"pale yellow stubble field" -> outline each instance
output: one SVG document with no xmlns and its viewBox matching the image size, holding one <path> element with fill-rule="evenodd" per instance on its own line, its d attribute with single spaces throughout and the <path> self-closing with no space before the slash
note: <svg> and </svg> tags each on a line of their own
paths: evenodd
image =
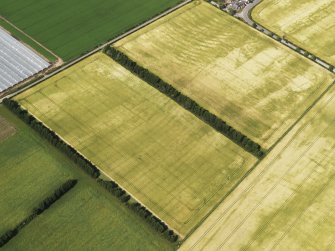
<svg viewBox="0 0 335 251">
<path fill-rule="evenodd" d="M 335 0 L 263 0 L 252 12 L 252 18 L 259 23 L 281 36 L 285 36 L 289 40 L 335 66 Z"/>
<path fill-rule="evenodd" d="M 335 87 L 331 92 L 325 96 L 264 160 L 247 179 L 245 179 L 229 198 L 224 202 L 184 244 L 180 250 L 335 250 L 335 125 Z"/>
<path fill-rule="evenodd" d="M 187 235 L 227 194 L 243 177 L 258 159 L 251 155 L 171 100 L 138 78 L 104 54 L 98 53 L 86 59 L 40 84 L 17 96 L 16 99 L 33 114 L 72 145 L 106 174 L 118 183 L 183 237 Z"/>
<path fill-rule="evenodd" d="M 334 76 L 326 70 L 253 29 L 210 5 L 201 1 L 196 1 L 182 8 L 116 43 L 114 46 L 126 54 L 132 59 L 151 71 L 218 116 L 265 148 L 269 148 L 278 139 L 333 80 Z"/>
</svg>

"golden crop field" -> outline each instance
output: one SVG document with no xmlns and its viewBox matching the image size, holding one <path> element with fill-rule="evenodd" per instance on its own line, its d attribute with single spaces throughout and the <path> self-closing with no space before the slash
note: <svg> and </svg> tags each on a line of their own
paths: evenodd
<svg viewBox="0 0 335 251">
<path fill-rule="evenodd" d="M 248 178 L 243 181 L 228 200 L 221 204 L 196 232 L 184 244 L 180 250 L 234 250 L 335 250 L 335 145 L 335 87 L 327 94 L 321 100 L 299 123 L 295 129 L 291 131 L 275 149 L 255 170 Z"/>
<path fill-rule="evenodd" d="M 203 1 L 195 1 L 139 31 L 117 42 L 115 46 L 131 58 L 163 79 L 241 132 L 265 148 L 269 148 L 292 124 L 332 81 L 334 76 L 326 70 L 253 29 Z"/>
<path fill-rule="evenodd" d="M 213 207 L 219 203 L 253 166 L 257 160 L 251 155 L 165 96 L 144 82 L 102 53 L 98 53 L 65 70 L 42 83 L 19 95 L 15 98 L 25 108 L 62 137 L 96 165 L 108 176 L 115 180 L 132 195 L 179 233 L 184 238 L 209 212 Z"/>
<path fill-rule="evenodd" d="M 252 13 L 252 16 L 254 20 L 281 36 L 285 36 L 289 40 L 319 57 L 334 65 L 335 65 L 335 0 L 263 0 L 260 4 L 256 6 Z"/>
</svg>

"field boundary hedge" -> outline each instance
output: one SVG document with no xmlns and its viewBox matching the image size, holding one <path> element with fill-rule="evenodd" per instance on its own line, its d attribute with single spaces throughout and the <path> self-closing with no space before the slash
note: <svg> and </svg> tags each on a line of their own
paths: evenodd
<svg viewBox="0 0 335 251">
<path fill-rule="evenodd" d="M 115 61 L 149 84 L 165 95 L 173 100 L 184 108 L 192 113 L 197 117 L 225 136 L 248 152 L 261 159 L 265 156 L 266 152 L 260 145 L 232 127 L 212 113 L 205 109 L 196 102 L 187 96 L 178 91 L 171 85 L 166 82 L 156 75 L 151 72 L 147 69 L 139 65 L 126 55 L 115 48 L 110 46 L 104 48 L 103 52 L 109 56 Z"/>
<path fill-rule="evenodd" d="M 38 120 L 26 110 L 22 108 L 17 101 L 5 98 L 3 104 L 36 131 L 44 138 L 48 140 L 48 141 L 71 159 L 88 174 L 93 178 L 103 187 L 116 197 L 129 208 L 136 212 L 160 233 L 170 241 L 172 242 L 176 242 L 181 238 L 172 230 L 168 226 L 140 203 L 123 189 L 114 181 L 108 181 L 98 178 L 100 175 L 99 169 L 71 146 L 65 142 L 55 133 Z M 130 199 L 131 199 L 137 202 L 131 204 Z M 35 212 L 38 213 L 38 207 Z M 14 236 L 16 235 L 13 231 Z"/>
<path fill-rule="evenodd" d="M 75 162 L 81 168 L 92 177 L 95 178 L 99 177 L 100 173 L 99 169 L 88 160 L 84 156 L 79 153 L 71 146 L 66 143 L 54 132 L 47 127 L 33 116 L 26 110 L 21 107 L 19 103 L 13 100 L 8 99 L 4 99 L 3 102 L 5 106 L 13 112 L 20 118 L 36 131 L 44 138 Z"/>
<path fill-rule="evenodd" d="M 135 200 L 137 202 L 133 203 L 129 200 L 134 199 L 114 181 L 108 181 L 98 178 L 97 182 L 115 196 L 123 203 L 141 217 L 147 222 L 157 231 L 170 241 L 174 243 L 180 238 L 173 230 L 169 229 L 168 225 L 166 224 L 152 213 L 152 212 Z"/>
<path fill-rule="evenodd" d="M 12 229 L 7 231 L 7 232 L 0 236 L 0 247 L 2 247 L 6 244 L 19 233 L 19 231 L 23 229 L 26 226 L 39 215 L 41 214 L 64 195 L 68 192 L 76 185 L 78 181 L 76 180 L 68 180 L 64 183 L 61 186 L 55 190 L 53 194 L 47 197 L 41 202 L 39 204 L 36 208 L 34 208 L 32 212 L 29 216 L 24 219 Z"/>
</svg>

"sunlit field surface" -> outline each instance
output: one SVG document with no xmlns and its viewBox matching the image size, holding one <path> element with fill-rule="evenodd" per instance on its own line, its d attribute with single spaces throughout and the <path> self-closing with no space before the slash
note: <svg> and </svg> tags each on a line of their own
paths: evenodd
<svg viewBox="0 0 335 251">
<path fill-rule="evenodd" d="M 241 132 L 265 148 L 269 148 L 293 123 L 333 80 L 333 74 L 268 37 L 226 14 L 207 3 L 198 1 L 192 3 L 116 43 L 115 47 L 127 54 L 130 58 L 159 76 L 185 94 Z"/>
<path fill-rule="evenodd" d="M 16 100 L 94 163 L 108 176 L 115 180 L 131 194 L 173 228 L 183 237 L 200 222 L 209 211 L 224 198 L 254 164 L 256 159 L 170 99 L 138 78 L 104 54 L 98 53 L 86 59 L 39 85 L 17 96 Z"/>
<path fill-rule="evenodd" d="M 248 178 L 242 182 L 229 199 L 224 202 L 184 244 L 181 250 L 313 250 L 335 250 L 335 244 L 335 161 L 335 89 L 333 88 L 306 116 L 263 161 Z"/>
<path fill-rule="evenodd" d="M 252 16 L 254 20 L 281 36 L 285 36 L 289 40 L 335 66 L 335 0 L 263 0 L 252 12 Z"/>
<path fill-rule="evenodd" d="M 3 217 L 0 218 L 0 235 L 13 228 L 30 214 L 37 205 L 68 179 L 77 179 L 79 184 L 48 209 L 23 228 L 19 233 L 1 249 L 6 250 L 81 250 L 86 249 L 93 250 L 97 247 L 105 249 L 122 250 L 172 250 L 176 247 L 165 239 L 139 216 L 129 209 L 67 158 L 5 108 L 0 105 L 0 186 L 1 190 L 0 201 L 0 212 Z M 6 138 L 2 137 L 6 131 Z"/>
</svg>

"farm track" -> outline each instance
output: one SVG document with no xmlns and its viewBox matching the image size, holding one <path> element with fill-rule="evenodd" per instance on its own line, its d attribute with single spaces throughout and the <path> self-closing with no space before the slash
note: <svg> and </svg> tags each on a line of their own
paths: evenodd
<svg viewBox="0 0 335 251">
<path fill-rule="evenodd" d="M 331 85 L 329 85 L 315 101 L 307 108 L 293 124 L 287 130 L 272 146 L 268 149 L 268 154 L 281 142 L 283 138 L 285 138 L 294 127 L 304 118 L 309 111 L 315 107 L 318 103 L 332 88 L 335 84 L 335 80 Z"/>
<path fill-rule="evenodd" d="M 123 187 L 135 196 L 141 203 L 154 212 L 172 228 L 185 235 L 228 192 L 252 166 L 257 160 L 234 144 L 214 131 L 209 127 L 159 92 L 138 79 L 125 69 L 102 53 L 98 53 L 71 68 L 49 80 L 14 98 L 27 109 L 81 152 L 86 157 Z M 67 122 L 62 122 L 49 113 L 58 109 L 62 110 L 61 114 Z M 65 103 L 54 97 L 53 93 L 63 93 L 67 97 Z M 221 163 L 226 163 L 229 169 L 213 163 L 206 163 L 206 157 Z M 91 116 L 97 117 L 94 122 L 86 123 L 85 129 L 79 126 Z M 78 109 L 68 109 L 63 105 L 68 102 L 78 105 Z M 114 95 L 128 101 L 116 101 L 112 104 L 108 101 Z M 91 136 L 81 140 L 76 140 L 84 130 Z M 99 103 L 95 104 L 89 93 L 98 94 Z M 175 143 L 171 134 L 181 134 L 179 143 Z M 212 182 L 211 188 L 207 188 L 203 173 L 207 173 L 206 179 Z M 35 104 L 33 96 L 41 98 L 42 103 Z M 137 121 L 135 130 L 127 121 Z M 104 76 L 94 73 L 94 69 L 105 72 Z M 123 79 L 123 85 L 116 79 L 110 76 L 117 76 Z M 124 120 L 124 127 L 114 123 L 120 120 Z M 85 88 L 85 95 L 77 95 Z M 100 133 L 95 133 L 98 124 L 100 129 Z M 175 179 L 166 179 L 167 176 L 175 176 Z M 63 134 L 71 129 L 71 135 Z M 153 149 L 161 149 L 156 151 L 152 156 Z M 82 75 L 86 76 L 84 80 L 80 80 Z M 78 74 L 77 70 L 86 69 Z M 122 108 L 114 109 L 122 104 Z M 120 118 L 114 120 L 104 118 Z M 138 94 L 131 98 L 134 92 Z M 208 203 L 203 203 L 204 197 Z M 142 142 L 138 146 L 135 142 Z M 70 71 L 75 74 L 66 74 Z M 53 107 L 46 110 L 42 108 Z M 174 186 L 173 190 L 167 189 Z M 182 194 L 186 190 L 187 195 Z M 113 130 L 109 131 L 111 125 Z M 149 153 L 143 155 L 144 151 Z M 184 163 L 181 168 L 180 163 Z"/>
<path fill-rule="evenodd" d="M 34 86 L 57 74 L 99 51 L 108 45 L 112 44 L 125 37 L 135 32 L 152 23 L 174 11 L 193 1 L 191 0 L 187 0 L 163 13 L 144 23 L 125 33 L 93 50 L 78 58 L 64 65 L 57 70 L 51 73 L 46 75 L 41 79 L 31 84 L 4 97 L 0 100 L 0 104 L 4 98 L 10 98 L 29 89 Z M 298 119 L 273 146 L 269 149 L 269 153 L 299 122 L 320 100 L 331 88 L 335 83 L 334 81 L 318 98 L 312 105 L 305 110 L 305 111 Z M 42 45 L 25 33 L 12 24 L 10 23 L 14 27 L 45 49 L 47 50 L 59 59 L 61 59 L 51 51 Z M 311 60 L 315 63 L 322 66 L 322 67 L 327 68 L 326 64 L 331 65 L 321 60 L 317 61 Z M 288 47 L 299 54 L 292 46 L 293 44 L 288 41 L 290 45 L 276 40 L 278 42 Z M 250 8 L 247 13 L 248 19 L 250 16 L 250 14 L 253 8 Z M 251 20 L 266 31 L 267 29 L 258 24 L 251 19 Z M 239 184 L 231 190 L 232 193 Z M 108 177 L 111 178 L 107 174 L 100 170 Z M 10 22 L 2 17 L 0 18 L 4 19 L 8 23 Z M 243 181 L 245 177 L 241 178 L 241 182 Z M 257 4 L 261 2 L 261 0 L 258 0 Z M 202 220 L 204 221 L 208 218 L 206 217 Z M 222 203 L 218 203 L 217 207 L 221 204 Z M 133 194 L 132 197 L 136 198 Z M 216 208 L 216 206 L 213 210 L 213 212 Z M 224 201 L 225 198 L 221 199 Z M 253 7 L 257 6 L 255 4 Z M 250 26 L 249 22 L 247 22 Z M 261 32 L 265 34 L 267 33 Z"/>
<path fill-rule="evenodd" d="M 193 1 L 194 0 L 187 0 L 183 2 L 166 11 L 151 19 L 130 30 L 111 40 L 93 50 L 74 60 L 62 66 L 58 69 L 53 72 L 46 75 L 42 78 L 33 83 L 5 96 L 0 99 L 0 104 L 6 98 L 11 98 L 17 95 L 18 94 L 23 92 L 53 76 L 72 66 L 86 58 L 92 55 L 101 50 L 106 46 L 110 45 L 131 34 L 145 27 L 150 24 L 171 13 L 180 8 Z"/>
<path fill-rule="evenodd" d="M 251 26 L 255 24 L 263 29 L 263 31 L 261 31 L 257 28 L 255 28 L 255 29 L 267 35 L 266 32 L 273 32 L 269 30 L 263 27 L 263 26 L 252 19 L 251 13 L 255 7 L 263 1 L 264 0 L 255 0 L 254 2 L 250 4 L 240 13 L 235 16 L 242 18 L 247 24 Z M 333 82 L 304 112 L 296 121 L 268 150 L 269 154 L 280 142 L 303 118 L 328 92 L 333 86 L 334 86 L 335 82 Z M 329 67 L 333 66 L 331 64 L 319 59 L 314 60 L 310 59 L 313 62 L 325 68 L 330 71 L 330 72 L 335 73 L 335 68 L 333 71 L 329 70 Z M 286 46 L 292 50 L 297 53 L 296 49 L 300 47 L 295 46 L 292 42 L 283 40 L 279 41 L 271 37 L 274 40 Z M 310 54 L 313 54 L 308 51 L 304 50 Z"/>
<path fill-rule="evenodd" d="M 4 20 L 7 23 L 23 34 L 31 40 L 47 51 L 51 54 L 57 58 L 57 62 L 54 64 L 58 65 L 62 65 L 63 64 L 63 60 L 57 55 L 52 51 L 36 40 L 25 32 L 9 21 L 9 20 L 2 16 L 0 16 L 0 19 Z M 33 50 L 35 51 L 31 46 L 27 45 L 28 46 Z"/>
<path fill-rule="evenodd" d="M 235 15 L 236 18 L 240 18 L 244 20 L 244 22 L 258 31 L 268 36 L 274 40 L 278 42 L 292 50 L 296 53 L 303 55 L 306 53 L 313 55 L 315 55 L 314 54 L 307 50 L 296 45 L 292 42 L 286 39 L 281 38 L 280 42 L 271 36 L 268 35 L 271 34 L 277 34 L 266 28 L 252 19 L 251 13 L 255 7 L 263 1 L 264 0 L 255 0 L 255 1 L 244 8 L 242 12 Z M 314 60 L 308 57 L 305 58 L 307 58 L 313 62 L 333 73 L 335 73 L 335 66 L 331 64 L 320 58 L 317 58 Z M 252 27 L 255 23 L 256 27 Z M 300 53 L 296 50 L 300 49 Z"/>
<path fill-rule="evenodd" d="M 290 136 L 285 138 L 285 141 L 281 143 L 281 146 L 277 147 L 276 154 L 265 161 L 266 164 L 261 166 L 253 175 L 253 177 L 246 181 L 243 186 L 240 187 L 238 191 L 228 204 L 222 208 L 224 208 L 216 220 L 209 223 L 208 228 L 203 231 L 198 233 L 200 237 L 192 243 L 182 250 L 193 250 L 204 238 L 208 238 L 207 234 L 215 228 L 219 223 L 224 224 L 222 221 L 223 218 L 228 217 L 230 211 L 234 210 L 233 208 L 237 206 L 239 202 L 243 197 L 247 198 L 246 194 L 250 193 L 254 188 L 257 184 L 259 180 L 264 179 L 264 176 L 268 175 L 270 171 L 268 167 L 274 165 L 274 163 L 278 162 L 289 146 L 296 140 L 295 137 Z M 245 217 L 241 218 L 241 223 L 237 224 L 233 229 L 233 232 L 229 232 L 224 240 L 220 240 L 220 247 L 222 247 L 226 241 L 227 243 L 231 237 L 247 220 L 254 210 L 260 207 L 261 202 L 255 202 L 250 213 L 246 213 Z M 291 135 L 295 135 L 299 134 L 299 131 L 306 130 L 311 123 L 305 121 L 297 127 L 292 130 Z M 327 98 L 322 105 L 320 104 L 317 109 L 321 111 L 330 103 L 333 97 L 329 97 L 327 101 Z M 312 145 L 310 145 L 298 156 L 300 156 L 295 162 L 301 161 L 304 155 L 311 149 Z M 280 181 L 276 181 L 276 182 L 270 190 L 264 194 L 264 198 L 267 198 L 276 187 Z M 285 177 L 290 171 L 290 167 L 281 174 L 281 177 Z M 307 176 L 297 188 L 303 186 L 304 181 L 310 180 Z M 309 115 L 312 120 L 317 116 L 318 112 L 314 111 L 315 115 Z M 317 138 L 310 142 L 315 143 L 320 137 L 315 137 Z M 281 239 L 285 236 L 286 232 L 285 232 L 280 239 Z M 299 218 L 301 214 L 299 212 L 298 216 Z M 293 226 L 291 223 L 289 229 Z M 277 241 L 275 245 L 279 244 Z M 323 133 L 326 130 L 322 130 Z M 289 202 L 289 199 L 285 200 Z M 318 132 L 318 134 L 322 132 Z M 288 198 L 292 198 L 291 196 Z M 332 245 L 333 241 L 330 245 Z"/>
</svg>

